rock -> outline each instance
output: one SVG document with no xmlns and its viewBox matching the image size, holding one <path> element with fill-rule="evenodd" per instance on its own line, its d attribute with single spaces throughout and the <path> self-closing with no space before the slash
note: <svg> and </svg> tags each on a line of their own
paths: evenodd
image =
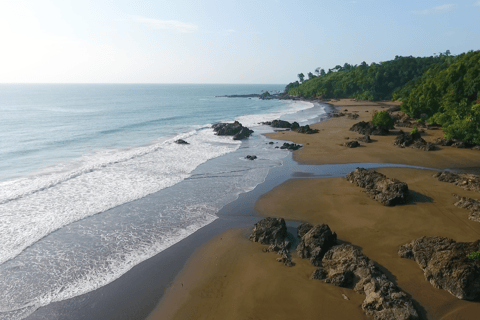
<svg viewBox="0 0 480 320">
<path fill-rule="evenodd" d="M 261 124 L 269 125 L 276 128 L 291 128 L 291 123 L 287 122 L 288 121 L 278 120 L 274 120 L 270 122 L 264 122 Z"/>
<path fill-rule="evenodd" d="M 303 146 L 293 143 L 285 143 L 279 148 L 282 149 L 293 150 L 297 150 Z"/>
<path fill-rule="evenodd" d="M 467 255 L 480 249 L 480 240 L 473 242 L 457 242 L 449 238 L 441 237 L 424 236 L 400 247 L 398 253 L 400 257 L 415 260 L 424 271 L 425 279 L 431 283 L 435 288 L 444 289 L 459 299 L 466 300 L 474 300 L 480 298 L 480 261 L 468 259 Z"/>
<path fill-rule="evenodd" d="M 465 148 L 467 147 L 465 142 L 461 141 L 456 141 L 458 142 L 454 142 L 451 146 L 457 148 Z"/>
<path fill-rule="evenodd" d="M 473 147 L 472 150 L 480 150 L 480 145 L 477 145 Z"/>
<path fill-rule="evenodd" d="M 303 235 L 297 248 L 297 252 L 300 258 L 304 259 L 309 258 L 311 262 L 314 266 L 320 266 L 322 258 L 325 253 L 329 249 L 336 244 L 337 239 L 337 235 L 330 230 L 329 226 L 325 224 L 321 224 L 313 227 L 307 232 Z"/>
<path fill-rule="evenodd" d="M 175 143 L 180 144 L 188 145 L 189 143 L 182 139 L 179 139 L 175 141 Z"/>
<path fill-rule="evenodd" d="M 364 188 L 366 193 L 372 198 L 380 202 L 386 206 L 393 206 L 406 203 L 409 194 L 408 185 L 395 179 L 388 178 L 384 175 L 373 170 L 369 170 L 361 168 L 357 168 L 346 176 L 347 181 L 355 184 L 360 187 Z"/>
<path fill-rule="evenodd" d="M 453 204 L 458 207 L 463 208 L 470 210 L 470 214 L 468 218 L 469 219 L 473 221 L 480 222 L 480 201 L 475 199 L 461 196 L 454 194 L 453 195 L 457 200 L 457 202 Z"/>
<path fill-rule="evenodd" d="M 337 117 L 341 117 L 346 115 L 345 113 L 339 112 L 333 112 L 328 114 L 330 115 L 328 116 L 336 118 Z"/>
<path fill-rule="evenodd" d="M 291 126 L 291 130 L 298 130 L 296 129 L 300 128 L 300 126 L 297 122 L 293 122 Z"/>
<path fill-rule="evenodd" d="M 374 142 L 370 139 L 370 136 L 369 135 L 365 135 L 362 137 L 357 138 L 357 141 L 368 143 Z"/>
<path fill-rule="evenodd" d="M 268 217 L 263 219 L 255 224 L 251 234 L 249 238 L 251 241 L 258 242 L 262 244 L 267 244 L 274 245 L 283 244 L 287 236 L 287 230 L 285 222 L 283 218 L 276 218 Z"/>
<path fill-rule="evenodd" d="M 253 132 L 254 131 L 247 128 L 248 127 L 244 127 L 237 121 L 233 122 L 235 123 L 222 123 L 214 124 L 212 127 L 216 133 L 218 135 L 222 136 L 224 135 L 229 136 L 233 136 L 234 141 L 235 140 L 241 140 L 246 138 L 250 136 Z"/>
<path fill-rule="evenodd" d="M 313 228 L 313 225 L 307 222 L 300 224 L 297 228 L 297 234 L 299 238 L 301 238 L 309 231 Z"/>
<path fill-rule="evenodd" d="M 343 145 L 346 147 L 351 148 L 355 148 L 360 146 L 361 145 L 357 142 L 359 141 L 352 140 L 354 141 L 349 141 L 344 143 Z"/>
<path fill-rule="evenodd" d="M 270 145 L 273 145 L 275 143 L 273 142 L 269 142 Z"/>
<path fill-rule="evenodd" d="M 480 192 L 480 176 L 475 175 L 471 174 L 458 174 L 448 171 L 438 172 L 432 176 L 436 178 L 440 181 L 452 183 L 466 190 Z"/>
<path fill-rule="evenodd" d="M 426 142 L 421 136 L 420 132 L 414 133 L 406 133 L 401 130 L 400 131 L 396 138 L 395 139 L 393 144 L 398 147 L 404 148 L 410 146 L 413 148 L 425 151 L 431 151 L 436 149 L 435 145 L 432 143 Z"/>
<path fill-rule="evenodd" d="M 350 119 L 356 119 L 360 116 L 358 114 L 354 113 L 347 113 L 347 117 Z"/>
<path fill-rule="evenodd" d="M 381 126 L 379 126 L 363 121 L 360 122 L 355 124 L 348 130 L 356 132 L 363 135 L 378 135 L 382 136 L 390 134 L 389 133 L 389 129 L 385 127 Z"/>
<path fill-rule="evenodd" d="M 253 160 L 257 159 L 257 156 L 253 155 L 247 155 L 245 158 L 249 160 Z"/>
<path fill-rule="evenodd" d="M 435 144 L 428 142 L 427 143 L 424 139 L 420 138 L 413 143 L 411 147 L 417 149 L 424 151 L 431 151 L 436 150 L 436 148 Z"/>
<path fill-rule="evenodd" d="M 333 247 L 324 255 L 321 266 L 312 274 L 312 278 L 320 280 L 341 287 L 353 289 L 355 292 L 366 295 L 362 308 L 367 315 L 371 316 L 375 319 L 406 319 L 411 320 L 419 318 L 418 314 L 413 305 L 411 299 L 386 277 L 386 275 L 367 257 L 357 248 L 349 244 L 341 244 Z"/>
<path fill-rule="evenodd" d="M 317 129 L 311 129 L 309 125 L 304 125 L 306 126 L 302 126 L 295 130 L 299 133 L 310 134 L 318 133 L 320 131 Z"/>
</svg>

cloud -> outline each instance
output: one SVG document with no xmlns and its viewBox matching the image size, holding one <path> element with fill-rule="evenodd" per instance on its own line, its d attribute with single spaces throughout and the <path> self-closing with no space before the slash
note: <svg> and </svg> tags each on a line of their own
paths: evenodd
<svg viewBox="0 0 480 320">
<path fill-rule="evenodd" d="M 453 4 L 444 4 L 446 5 L 442 5 L 426 9 L 422 10 L 417 10 L 413 11 L 414 14 L 423 15 L 437 14 L 449 12 L 455 8 L 455 5 Z"/>
<path fill-rule="evenodd" d="M 198 26 L 191 23 L 187 23 L 175 20 L 161 20 L 149 18 L 138 16 L 134 16 L 134 20 L 138 22 L 142 23 L 156 29 L 170 30 L 174 30 L 181 33 L 192 33 L 198 30 Z"/>
</svg>

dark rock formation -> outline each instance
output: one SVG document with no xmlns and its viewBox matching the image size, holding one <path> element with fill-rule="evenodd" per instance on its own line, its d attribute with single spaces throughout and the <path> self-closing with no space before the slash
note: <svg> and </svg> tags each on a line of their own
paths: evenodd
<svg viewBox="0 0 480 320">
<path fill-rule="evenodd" d="M 411 299 L 394 284 L 376 267 L 374 263 L 357 248 L 348 244 L 342 244 L 331 248 L 323 258 L 321 266 L 312 274 L 312 278 L 320 280 L 341 287 L 350 288 L 358 293 L 367 295 L 361 307 L 367 315 L 372 317 L 377 320 L 398 319 L 408 320 L 419 319 L 418 314 L 413 306 Z"/>
<path fill-rule="evenodd" d="M 255 224 L 251 234 L 249 238 L 251 241 L 258 242 L 264 244 L 277 245 L 284 242 L 287 236 L 287 230 L 285 222 L 283 218 L 276 218 L 268 217 L 263 219 Z"/>
<path fill-rule="evenodd" d="M 332 112 L 328 114 L 331 117 L 335 117 L 333 118 L 345 116 L 347 114 L 340 112 Z"/>
<path fill-rule="evenodd" d="M 480 240 L 468 243 L 458 243 L 451 239 L 443 237 L 437 237 L 425 236 L 412 241 L 412 242 L 400 247 L 398 253 L 400 257 L 415 260 L 423 270 L 426 280 L 430 282 L 435 288 L 444 289 L 459 299 L 470 300 L 474 300 L 480 297 L 480 261 L 468 259 L 467 255 L 480 249 Z"/>
<path fill-rule="evenodd" d="M 370 136 L 369 135 L 365 135 L 365 136 L 357 138 L 356 140 L 362 142 L 369 143 L 373 142 L 370 138 Z"/>
<path fill-rule="evenodd" d="M 343 144 L 346 147 L 351 148 L 355 148 L 360 146 L 361 145 L 357 142 L 359 141 L 354 140 L 352 141 L 348 141 Z"/>
<path fill-rule="evenodd" d="M 308 134 L 312 134 L 317 133 L 320 131 L 317 129 L 311 129 L 309 125 L 304 125 L 306 126 L 302 126 L 295 130 L 299 133 Z"/>
<path fill-rule="evenodd" d="M 411 147 L 417 149 L 424 151 L 431 151 L 436 150 L 436 148 L 434 144 L 429 142 L 426 142 L 424 139 L 420 138 L 413 143 Z"/>
<path fill-rule="evenodd" d="M 297 234 L 299 238 L 301 238 L 309 231 L 313 228 L 313 225 L 307 222 L 300 224 L 297 228 Z"/>
<path fill-rule="evenodd" d="M 457 148 L 467 148 L 467 144 L 465 142 L 461 141 L 456 141 L 458 142 L 454 142 L 451 146 Z"/>
<path fill-rule="evenodd" d="M 329 249 L 336 244 L 337 239 L 337 235 L 330 230 L 329 226 L 325 224 L 321 224 L 313 227 L 307 232 L 303 235 L 297 248 L 297 252 L 300 258 L 304 259 L 309 258 L 311 262 L 314 266 L 320 266 L 322 258 L 325 253 Z"/>
<path fill-rule="evenodd" d="M 217 135 L 224 136 L 222 135 L 233 136 L 234 141 L 235 140 L 241 140 L 246 138 L 250 136 L 253 132 L 254 131 L 247 128 L 248 127 L 243 127 L 242 124 L 237 121 L 233 122 L 235 123 L 222 123 L 214 124 L 212 127 L 216 133 Z"/>
<path fill-rule="evenodd" d="M 389 133 L 389 129 L 385 127 L 381 126 L 379 126 L 363 121 L 360 122 L 355 124 L 348 130 L 356 132 L 363 135 L 378 135 L 382 136 L 390 134 Z"/>
<path fill-rule="evenodd" d="M 347 117 L 350 119 L 356 119 L 360 116 L 358 114 L 354 113 L 347 113 Z"/>
<path fill-rule="evenodd" d="M 386 206 L 392 206 L 406 203 L 409 192 L 407 184 L 394 179 L 387 178 L 386 176 L 373 170 L 369 170 L 361 168 L 357 168 L 352 172 L 346 175 L 346 179 L 350 182 L 355 184 L 360 187 L 364 188 L 366 193 L 372 198 L 380 202 Z"/>
<path fill-rule="evenodd" d="M 263 125 L 269 125 L 275 128 L 282 128 L 294 130 L 298 129 L 300 127 L 298 123 L 296 122 L 291 123 L 287 121 L 281 120 L 274 120 L 272 121 L 262 122 Z"/>
<path fill-rule="evenodd" d="M 463 208 L 470 210 L 470 213 L 468 219 L 472 220 L 473 221 L 480 222 L 480 201 L 472 198 L 464 197 L 454 194 L 452 195 L 457 199 L 457 202 L 453 204 L 458 207 Z"/>
<path fill-rule="evenodd" d="M 466 190 L 480 192 L 480 176 L 475 175 L 471 174 L 458 174 L 448 171 L 443 171 L 441 172 L 437 172 L 433 177 L 437 178 L 439 181 L 452 183 Z"/>
<path fill-rule="evenodd" d="M 179 139 L 175 141 L 175 143 L 180 144 L 188 145 L 189 143 L 182 139 Z"/>
<path fill-rule="evenodd" d="M 293 150 L 297 150 L 303 146 L 293 143 L 285 143 L 279 148 L 282 149 Z"/>
<path fill-rule="evenodd" d="M 472 150 L 480 150 L 480 145 L 477 145 L 473 147 Z"/>
<path fill-rule="evenodd" d="M 253 155 L 247 155 L 245 158 L 249 160 L 253 160 L 257 159 L 257 156 Z"/>
<path fill-rule="evenodd" d="M 435 150 L 435 145 L 432 143 L 427 143 L 422 137 L 421 139 L 421 134 L 419 132 L 415 133 L 405 133 L 401 129 L 399 133 L 395 139 L 393 144 L 398 147 L 404 148 L 410 146 L 413 148 L 419 149 L 425 151 L 430 151 Z"/>
</svg>

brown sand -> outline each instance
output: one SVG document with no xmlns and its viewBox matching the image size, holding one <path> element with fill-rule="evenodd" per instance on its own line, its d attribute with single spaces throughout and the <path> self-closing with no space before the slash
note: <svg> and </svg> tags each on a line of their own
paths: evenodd
<svg viewBox="0 0 480 320">
<path fill-rule="evenodd" d="M 405 206 L 386 207 L 371 199 L 357 187 L 342 178 L 290 180 L 263 196 L 256 205 L 256 211 L 265 216 L 283 217 L 288 220 L 307 221 L 314 224 L 327 223 L 338 235 L 339 239 L 362 247 L 365 254 L 384 268 L 389 276 L 421 306 L 419 312 L 431 319 L 479 319 L 480 303 L 459 300 L 444 290 L 436 289 L 424 279 L 423 273 L 415 261 L 399 258 L 397 254 L 399 246 L 423 235 L 444 236 L 460 241 L 474 241 L 480 238 L 480 223 L 467 220 L 468 211 L 454 206 L 453 193 L 480 199 L 480 194 L 464 190 L 451 184 L 439 182 L 432 177 L 434 171 L 399 168 L 385 168 L 378 171 L 407 183 L 412 195 L 410 202 Z M 199 249 L 176 279 L 149 319 L 366 319 L 360 307 L 364 297 L 348 289 L 339 288 L 308 278 L 315 268 L 306 261 L 292 255 L 296 266 L 288 268 L 275 261 L 277 255 L 260 251 L 264 246 L 248 241 L 246 230 L 231 230 L 217 237 Z M 361 117 L 356 120 L 339 118 L 311 126 L 321 130 L 320 134 L 305 135 L 292 132 L 274 133 L 270 137 L 304 144 L 304 148 L 294 153 L 294 159 L 302 163 L 311 164 L 349 163 L 356 162 L 399 163 L 437 168 L 457 168 L 478 173 L 480 152 L 445 147 L 438 151 L 426 152 L 408 148 L 400 149 L 392 145 L 393 136 L 371 138 L 378 141 L 360 148 L 350 149 L 340 146 L 347 137 L 354 138 L 360 135 L 347 130 L 351 125 L 361 120 L 370 120 L 374 109 L 381 110 L 381 104 L 343 100 L 334 103 L 351 112 L 357 110 Z M 441 136 L 442 131 L 428 131 L 424 137 L 428 141 Z M 350 300 L 343 299 L 342 294 L 348 296 Z"/>
</svg>

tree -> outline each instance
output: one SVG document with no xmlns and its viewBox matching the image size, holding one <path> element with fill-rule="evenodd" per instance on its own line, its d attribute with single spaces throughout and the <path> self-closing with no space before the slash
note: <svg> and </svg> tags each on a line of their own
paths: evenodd
<svg viewBox="0 0 480 320">
<path fill-rule="evenodd" d="M 321 70 L 321 67 L 319 67 L 315 69 L 315 74 L 318 76 L 320 76 L 322 68 Z"/>
<path fill-rule="evenodd" d="M 308 74 L 308 78 L 309 80 L 317 77 L 312 73 L 310 71 Z"/>
<path fill-rule="evenodd" d="M 300 81 L 300 83 L 303 83 L 304 81 L 305 75 L 302 73 L 301 73 L 297 75 Z"/>
</svg>

